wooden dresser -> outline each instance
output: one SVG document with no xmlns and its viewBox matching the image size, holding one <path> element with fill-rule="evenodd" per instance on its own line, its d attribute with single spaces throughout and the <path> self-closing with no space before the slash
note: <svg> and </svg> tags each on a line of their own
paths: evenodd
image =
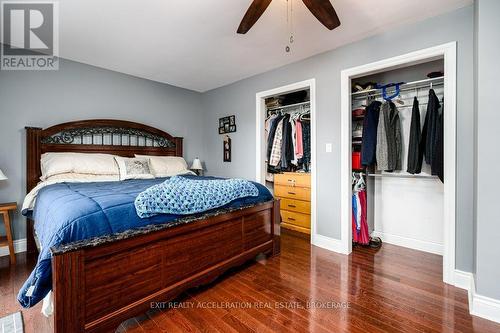
<svg viewBox="0 0 500 333">
<path fill-rule="evenodd" d="M 309 173 L 296 173 L 289 172 L 281 174 L 274 174 L 274 196 L 281 198 L 281 210 L 280 210 L 282 221 L 281 227 L 303 233 L 310 234 L 311 224 L 311 220 L 310 216 L 311 212 L 311 179 Z"/>
</svg>

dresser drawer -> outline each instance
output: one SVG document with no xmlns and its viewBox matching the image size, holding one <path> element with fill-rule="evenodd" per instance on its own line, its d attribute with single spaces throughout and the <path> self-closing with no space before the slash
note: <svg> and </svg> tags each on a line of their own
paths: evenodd
<svg viewBox="0 0 500 333">
<path fill-rule="evenodd" d="M 281 201 L 280 205 L 281 209 L 306 214 L 310 214 L 311 210 L 311 206 L 309 201 L 296 200 L 292 199 L 282 198 Z"/>
<path fill-rule="evenodd" d="M 289 211 L 281 210 L 280 213 L 282 218 L 282 222 L 288 224 L 298 226 L 305 228 L 310 229 L 310 215 L 303 214 Z"/>
<path fill-rule="evenodd" d="M 274 180 L 275 184 L 287 186 L 302 187 L 306 187 L 310 188 L 311 186 L 311 181 L 310 174 L 306 173 L 284 173 L 282 174 L 275 174 L 274 176 Z"/>
<path fill-rule="evenodd" d="M 275 185 L 274 188 L 274 194 L 279 197 L 294 199 L 309 201 L 311 196 L 309 188 L 292 187 L 288 186 L 279 185 Z"/>
</svg>

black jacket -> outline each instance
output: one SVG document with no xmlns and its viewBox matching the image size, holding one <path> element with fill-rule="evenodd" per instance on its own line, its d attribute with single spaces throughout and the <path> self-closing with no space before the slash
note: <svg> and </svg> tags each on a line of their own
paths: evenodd
<svg viewBox="0 0 500 333">
<path fill-rule="evenodd" d="M 361 152 L 362 166 L 368 166 L 372 165 L 376 163 L 376 155 L 377 133 L 377 128 L 379 120 L 381 102 L 377 101 L 372 101 L 368 106 L 365 111 L 365 115 L 363 123 L 362 143 Z"/>
<path fill-rule="evenodd" d="M 434 155 L 432 159 L 431 170 L 432 175 L 437 175 L 444 184 L 444 120 L 444 108 L 441 113 L 438 117 L 437 126 L 436 143 L 434 151 Z"/>
<path fill-rule="evenodd" d="M 421 149 L 424 149 L 425 160 L 427 164 L 431 165 L 434 154 L 437 141 L 438 127 L 439 108 L 441 107 L 439 100 L 436 95 L 433 89 L 429 89 L 429 97 L 426 116 L 424 126 L 422 133 Z"/>
<path fill-rule="evenodd" d="M 419 101 L 415 96 L 413 103 L 412 114 L 410 129 L 408 152 L 407 172 L 411 174 L 418 174 L 421 172 L 423 160 L 423 155 L 420 150 L 421 132 L 421 125 L 420 116 Z"/>
</svg>

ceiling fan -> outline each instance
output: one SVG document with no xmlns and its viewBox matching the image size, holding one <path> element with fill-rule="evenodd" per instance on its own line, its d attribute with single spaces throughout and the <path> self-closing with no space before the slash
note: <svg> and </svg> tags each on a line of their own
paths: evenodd
<svg viewBox="0 0 500 333">
<path fill-rule="evenodd" d="M 326 27 L 330 30 L 332 30 L 340 26 L 340 21 L 330 1 L 331 0 L 302 0 L 303 2 L 315 17 Z M 272 0 L 253 0 L 253 1 L 242 20 L 238 28 L 237 33 L 244 34 L 248 32 L 266 10 Z"/>
</svg>

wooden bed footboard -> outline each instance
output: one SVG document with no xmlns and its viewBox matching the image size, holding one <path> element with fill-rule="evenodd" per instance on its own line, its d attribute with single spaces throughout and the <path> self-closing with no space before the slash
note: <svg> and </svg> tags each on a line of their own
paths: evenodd
<svg viewBox="0 0 500 333">
<path fill-rule="evenodd" d="M 54 300 L 55 305 L 54 328 L 56 333 L 67 332 L 113 332 L 125 320 L 150 310 L 152 302 L 163 302 L 171 300 L 187 289 L 211 282 L 228 269 L 242 264 L 260 254 L 275 255 L 279 254 L 279 200 L 189 223 L 121 240 L 53 255 L 52 263 Z"/>
</svg>

